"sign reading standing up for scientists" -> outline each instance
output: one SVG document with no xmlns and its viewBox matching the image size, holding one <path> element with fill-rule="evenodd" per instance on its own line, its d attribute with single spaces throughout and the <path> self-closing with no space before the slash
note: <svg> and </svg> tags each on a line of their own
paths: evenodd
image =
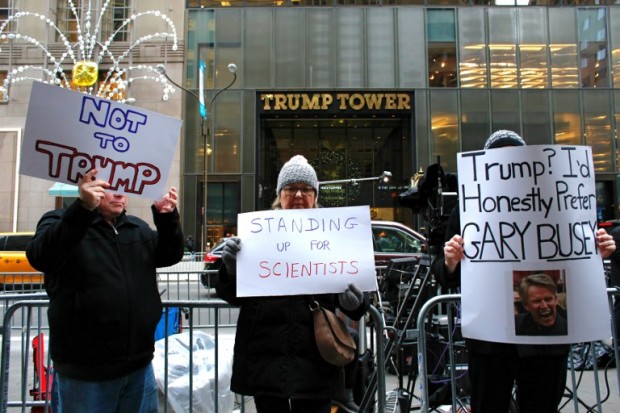
<svg viewBox="0 0 620 413">
<path fill-rule="evenodd" d="M 355 283 L 362 291 L 376 291 L 376 280 L 369 206 L 354 207 L 272 210 L 238 214 L 239 236 L 241 240 L 241 249 L 237 257 L 237 296 L 275 296 L 308 294 L 339 293 L 344 291 L 351 282 Z"/>
<path fill-rule="evenodd" d="M 20 174 L 72 184 L 76 184 L 92 167 L 99 170 L 97 177 L 110 183 L 110 191 L 152 199 L 158 199 L 167 192 L 166 182 L 180 133 L 181 121 L 153 112 L 39 82 L 33 82 L 25 127 Z"/>
<path fill-rule="evenodd" d="M 465 259 L 462 266 L 462 332 L 467 337 L 499 342 L 541 344 L 583 342 L 610 338 L 610 320 L 602 258 L 597 248 L 595 233 L 597 229 L 595 182 L 591 148 L 584 146 L 526 146 L 462 153 L 458 157 L 459 199 L 461 230 L 464 241 Z"/>
</svg>

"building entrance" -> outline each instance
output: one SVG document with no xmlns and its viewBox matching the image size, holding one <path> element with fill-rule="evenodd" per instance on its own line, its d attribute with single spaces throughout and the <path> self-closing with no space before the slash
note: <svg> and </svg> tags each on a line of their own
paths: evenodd
<svg viewBox="0 0 620 413">
<path fill-rule="evenodd" d="M 361 117 L 331 115 L 322 117 L 314 116 L 304 118 L 293 114 L 285 116 L 260 115 L 258 170 L 259 187 L 258 202 L 259 209 L 268 209 L 276 196 L 275 189 L 278 173 L 283 164 L 294 154 L 303 154 L 314 167 L 320 181 L 348 180 L 352 181 L 321 186 L 318 202 L 325 207 L 369 205 L 374 219 L 407 221 L 401 215 L 396 195 L 407 190 L 411 176 L 415 173 L 412 146 L 412 121 L 409 115 L 386 117 L 373 116 Z M 386 185 L 377 180 L 354 182 L 353 179 L 378 177 L 385 171 L 392 172 L 392 179 Z M 411 215 L 410 211 L 404 211 L 403 215 Z"/>
</svg>

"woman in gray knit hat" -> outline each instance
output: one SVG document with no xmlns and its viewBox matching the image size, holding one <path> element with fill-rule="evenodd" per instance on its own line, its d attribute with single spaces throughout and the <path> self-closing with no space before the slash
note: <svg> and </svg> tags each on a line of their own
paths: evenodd
<svg viewBox="0 0 620 413">
<path fill-rule="evenodd" d="M 295 155 L 283 165 L 278 176 L 276 190 L 277 196 L 271 207 L 277 209 L 314 208 L 318 208 L 318 202 L 319 182 L 315 170 L 302 155 Z M 301 197 L 298 192 L 293 193 L 293 190 L 300 188 Z"/>
<path fill-rule="evenodd" d="M 220 269 L 217 290 L 218 296 L 231 304 L 240 306 L 234 349 L 233 371 L 231 388 L 235 393 L 253 396 L 258 413 L 330 413 L 332 396 L 338 386 L 339 368 L 326 362 L 319 353 L 314 336 L 313 316 L 309 306 L 310 300 L 316 300 L 323 306 L 333 311 L 338 308 L 353 320 L 359 320 L 367 310 L 369 305 L 368 297 L 353 284 L 340 294 L 327 294 L 310 296 L 236 297 L 236 255 L 243 245 L 237 236 L 227 240 L 222 256 L 224 264 Z M 282 166 L 276 185 L 277 196 L 272 206 L 275 209 L 301 209 L 318 207 L 319 182 L 315 171 L 303 155 L 296 155 Z"/>
</svg>

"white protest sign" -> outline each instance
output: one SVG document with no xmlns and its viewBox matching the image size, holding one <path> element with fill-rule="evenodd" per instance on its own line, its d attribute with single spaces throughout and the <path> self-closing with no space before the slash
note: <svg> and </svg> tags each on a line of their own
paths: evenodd
<svg viewBox="0 0 620 413">
<path fill-rule="evenodd" d="M 462 264 L 462 332 L 467 337 L 499 342 L 541 344 L 593 341 L 610 337 L 610 320 L 602 259 L 596 246 L 596 192 L 591 148 L 584 146 L 540 146 L 511 147 L 458 154 L 459 204 L 461 227 L 466 258 Z M 519 282 L 532 274 L 547 274 L 542 279 L 551 280 L 556 290 L 556 299 L 529 301 L 529 312 L 512 298 L 518 294 Z M 553 288 L 541 288 L 548 295 Z"/>
<path fill-rule="evenodd" d="M 168 191 L 165 186 L 180 132 L 181 121 L 153 112 L 39 82 L 33 82 L 25 127 L 20 174 L 71 184 L 76 184 L 83 175 L 95 166 L 99 172 L 97 177 L 109 182 L 111 191 L 153 199 L 158 199 Z"/>
<path fill-rule="evenodd" d="M 239 236 L 241 240 L 241 250 L 237 256 L 237 296 L 277 296 L 306 294 L 341 293 L 352 281 L 363 291 L 376 290 L 376 278 L 369 206 L 353 207 L 271 210 L 239 214 L 238 219 Z"/>
</svg>

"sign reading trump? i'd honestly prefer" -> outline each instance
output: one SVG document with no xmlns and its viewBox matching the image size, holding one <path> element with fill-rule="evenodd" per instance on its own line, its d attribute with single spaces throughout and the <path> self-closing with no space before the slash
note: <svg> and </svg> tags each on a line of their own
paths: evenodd
<svg viewBox="0 0 620 413">
<path fill-rule="evenodd" d="M 530 344 L 571 343 L 598 340 L 610 337 L 610 319 L 602 259 L 596 245 L 597 209 L 592 150 L 586 146 L 538 146 L 509 147 L 458 154 L 459 204 L 461 231 L 464 242 L 465 259 L 462 265 L 462 330 L 464 336 L 491 341 Z"/>
</svg>

